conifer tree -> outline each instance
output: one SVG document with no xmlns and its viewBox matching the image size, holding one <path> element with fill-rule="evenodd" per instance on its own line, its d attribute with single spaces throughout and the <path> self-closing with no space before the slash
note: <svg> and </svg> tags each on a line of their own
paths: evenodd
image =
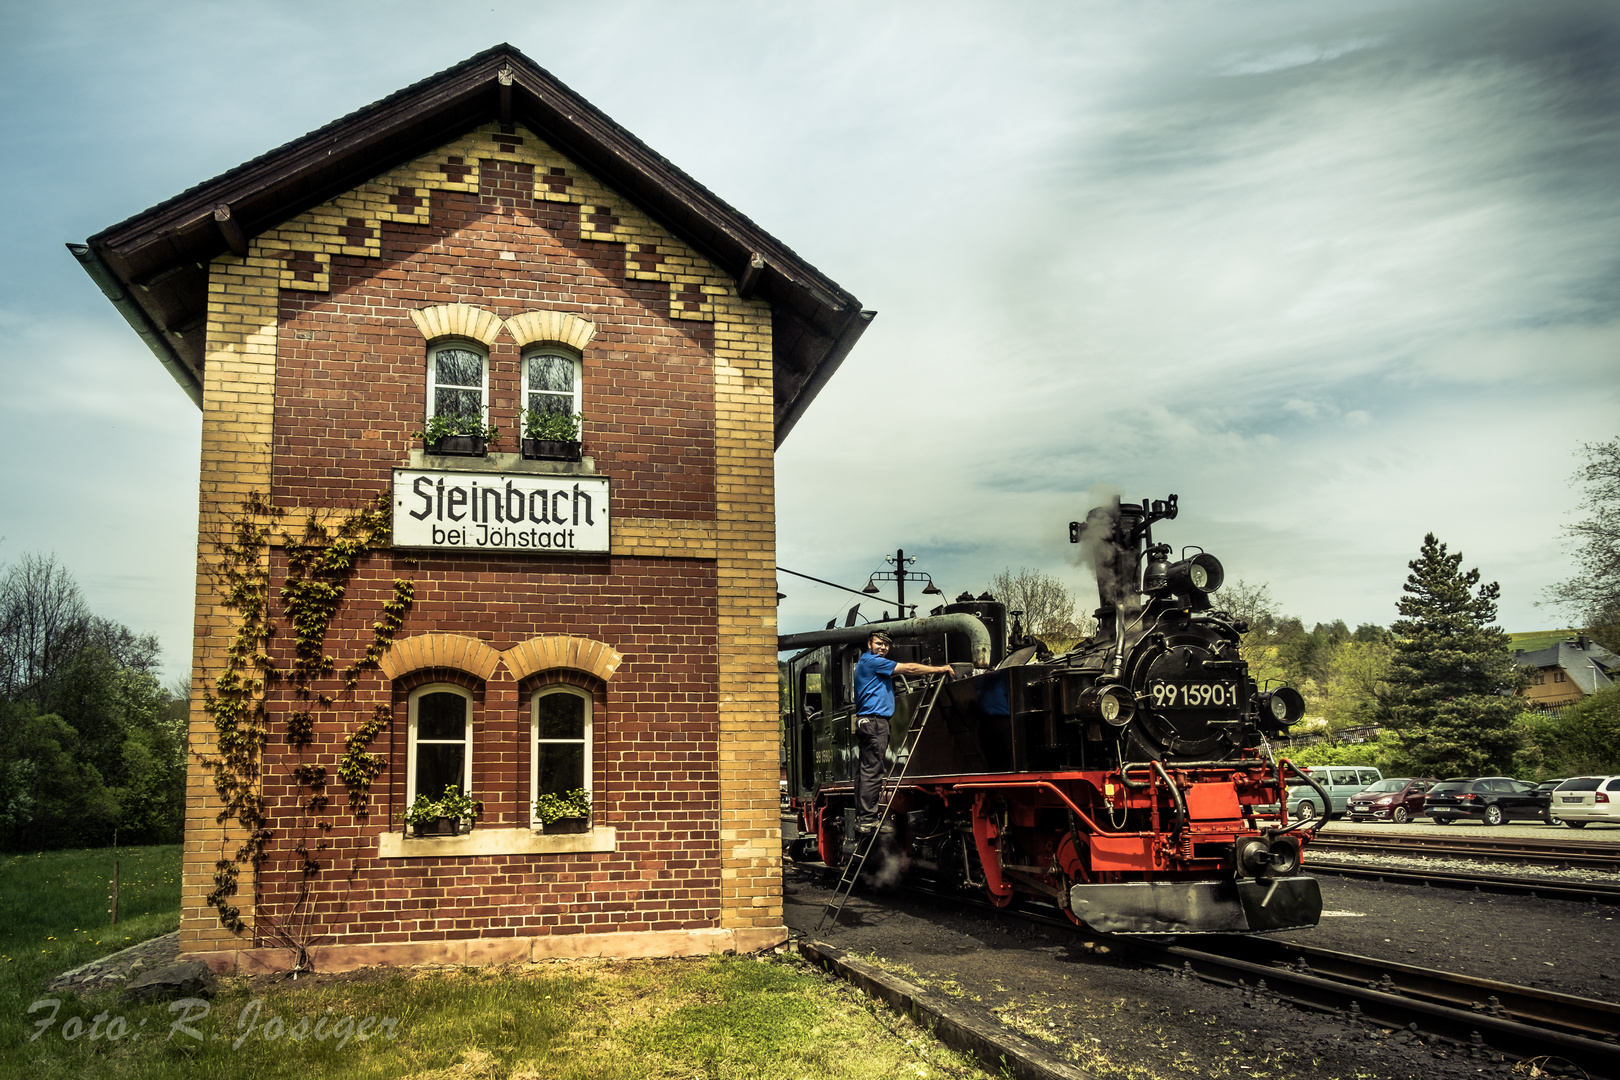
<svg viewBox="0 0 1620 1080">
<path fill-rule="evenodd" d="M 1503 774 L 1507 769 L 1521 737 L 1512 723 L 1521 705 L 1509 695 L 1524 679 L 1514 664 L 1507 634 L 1495 625 L 1500 589 L 1498 583 L 1480 584 L 1479 569 L 1460 572 L 1461 552 L 1451 555 L 1432 533 L 1426 536 L 1419 557 L 1408 564 L 1411 571 L 1396 607 L 1402 618 L 1390 626 L 1396 648 L 1388 671 L 1389 701 L 1386 718 L 1408 767 L 1430 776 Z"/>
</svg>

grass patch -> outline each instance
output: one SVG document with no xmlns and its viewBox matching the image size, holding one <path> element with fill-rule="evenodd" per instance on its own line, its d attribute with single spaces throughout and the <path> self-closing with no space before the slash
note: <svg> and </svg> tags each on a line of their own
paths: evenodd
<svg viewBox="0 0 1620 1080">
<path fill-rule="evenodd" d="M 8 1004 L 35 995 L 55 974 L 179 928 L 181 849 L 180 845 L 59 851 L 0 856 L 0 1000 Z M 120 920 L 116 927 L 109 924 L 107 895 L 115 858 L 120 864 Z"/>
<path fill-rule="evenodd" d="M 342 1074 L 348 1080 L 636 1080 L 848 1078 L 852 1080 L 986 1076 L 972 1062 L 942 1047 L 928 1033 L 874 1005 L 858 992 L 792 957 L 717 957 L 673 960 L 552 962 L 487 969 L 379 969 L 289 981 L 284 976 L 234 980 L 214 1000 L 127 1006 L 110 990 L 84 996 L 42 991 L 52 975 L 142 939 L 177 925 L 179 848 L 122 849 L 125 882 L 135 882 L 133 897 L 153 899 L 114 936 L 100 931 L 111 852 L 61 852 L 5 860 L 0 878 L 0 939 L 10 950 L 0 1024 L 0 1074 L 54 1080 L 91 1076 L 130 1080 L 278 1080 Z"/>
<path fill-rule="evenodd" d="M 1510 649 L 1531 652 L 1547 648 L 1561 641 L 1574 639 L 1581 631 L 1574 629 L 1509 633 Z"/>
</svg>

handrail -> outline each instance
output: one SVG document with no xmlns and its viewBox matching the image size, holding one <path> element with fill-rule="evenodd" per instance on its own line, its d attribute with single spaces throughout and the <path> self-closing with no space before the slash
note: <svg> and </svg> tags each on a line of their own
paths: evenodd
<svg viewBox="0 0 1620 1080">
<path fill-rule="evenodd" d="M 1044 788 L 1057 795 L 1070 810 L 1081 817 L 1094 832 L 1102 833 L 1110 831 L 1101 829 L 1093 818 L 1075 804 L 1062 789 L 1048 781 L 1016 781 L 1012 782 L 983 782 L 950 784 L 952 790 L 988 789 L 993 788 L 1022 787 Z"/>
</svg>

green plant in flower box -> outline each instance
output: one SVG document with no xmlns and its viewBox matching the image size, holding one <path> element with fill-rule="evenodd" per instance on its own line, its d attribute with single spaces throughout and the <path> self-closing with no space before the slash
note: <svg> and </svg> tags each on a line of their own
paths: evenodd
<svg viewBox="0 0 1620 1080">
<path fill-rule="evenodd" d="M 591 811 L 591 802 L 589 794 L 581 787 L 557 794 L 549 793 L 542 794 L 534 801 L 533 810 L 534 818 L 544 824 L 548 825 L 567 818 L 589 818 Z"/>
<path fill-rule="evenodd" d="M 412 826 L 423 826 L 433 824 L 441 815 L 438 802 L 429 798 L 425 795 L 419 794 L 405 812 L 404 819 L 405 823 Z"/>
<path fill-rule="evenodd" d="M 467 436 L 483 438 L 491 446 L 500 440 L 500 428 L 496 425 L 487 423 L 478 415 L 453 413 L 436 415 L 430 419 L 424 429 L 417 433 L 430 447 L 446 436 Z"/>
<path fill-rule="evenodd" d="M 482 816 L 483 802 L 474 799 L 454 785 L 447 785 L 444 794 L 438 802 L 440 816 L 455 819 L 477 819 Z"/>
<path fill-rule="evenodd" d="M 482 816 L 483 803 L 463 793 L 454 784 L 446 786 L 444 793 L 438 800 L 429 799 L 426 795 L 419 794 L 406 811 L 404 817 L 405 823 L 412 826 L 424 826 L 431 825 L 442 819 L 460 820 L 469 818 L 475 820 Z"/>
<path fill-rule="evenodd" d="M 579 431 L 584 418 L 582 413 L 570 414 L 562 412 L 528 409 L 523 412 L 524 438 L 537 441 L 570 442 L 580 441 Z"/>
</svg>

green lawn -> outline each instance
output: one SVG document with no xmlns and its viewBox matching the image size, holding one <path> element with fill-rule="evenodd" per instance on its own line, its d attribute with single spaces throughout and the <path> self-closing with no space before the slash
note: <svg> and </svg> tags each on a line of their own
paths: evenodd
<svg viewBox="0 0 1620 1080">
<path fill-rule="evenodd" d="M 0 1074 L 46 1080 L 91 1077 L 215 1080 L 325 1077 L 450 1080 L 731 1078 L 891 1080 L 897 1077 L 981 1077 L 985 1074 L 904 1020 L 871 1005 L 862 994 L 789 957 L 547 963 L 491 969 L 381 970 L 344 976 L 234 980 L 213 1001 L 125 1005 L 112 990 L 86 999 L 42 990 L 53 974 L 174 928 L 178 922 L 180 848 L 120 849 L 123 882 L 120 923 L 115 934 L 104 913 L 111 850 L 0 857 L 0 949 L 5 995 L 0 1030 Z"/>
<path fill-rule="evenodd" d="M 1560 641 L 1574 638 L 1581 632 L 1572 628 L 1567 630 L 1550 630 L 1510 633 L 1510 649 L 1529 652 L 1547 648 Z"/>
</svg>

